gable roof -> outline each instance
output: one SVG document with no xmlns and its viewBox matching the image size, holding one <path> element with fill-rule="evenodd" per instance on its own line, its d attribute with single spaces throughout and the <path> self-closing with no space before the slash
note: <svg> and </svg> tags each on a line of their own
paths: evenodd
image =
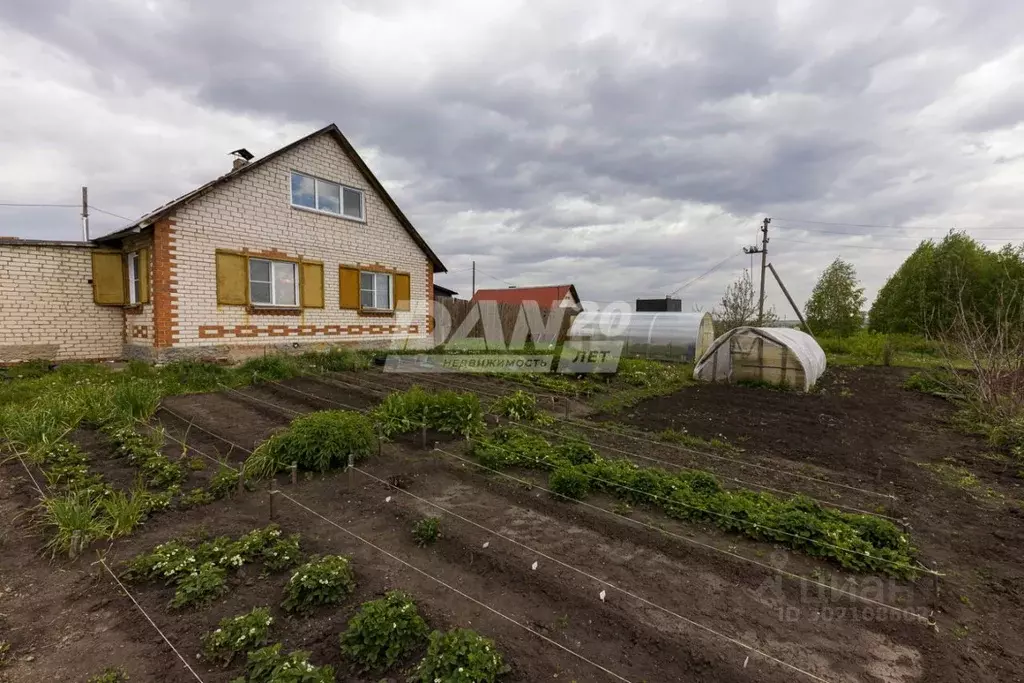
<svg viewBox="0 0 1024 683">
<path fill-rule="evenodd" d="M 527 287 L 514 287 L 503 289 L 483 289 L 477 290 L 473 297 L 473 301 L 492 301 L 500 303 L 521 304 L 526 301 L 536 301 L 542 309 L 558 306 L 567 294 L 571 294 L 572 298 L 577 306 L 583 308 L 575 288 L 571 283 L 562 285 Z"/>
<path fill-rule="evenodd" d="M 447 272 L 444 265 L 409 220 L 341 131 L 336 124 L 332 123 L 314 132 L 260 158 L 235 169 L 197 188 L 148 213 L 124 228 L 117 231 L 94 239 L 98 243 L 118 239 L 147 227 L 185 205 L 207 194 L 218 187 L 243 175 L 318 136 L 328 133 L 335 140 L 403 227 L 432 263 L 434 272 Z"/>
</svg>

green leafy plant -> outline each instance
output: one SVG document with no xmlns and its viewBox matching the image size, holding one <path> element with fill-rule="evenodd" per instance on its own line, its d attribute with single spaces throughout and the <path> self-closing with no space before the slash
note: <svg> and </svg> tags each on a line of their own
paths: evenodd
<svg viewBox="0 0 1024 683">
<path fill-rule="evenodd" d="M 238 374 L 254 383 L 269 381 L 277 381 L 291 378 L 303 374 L 302 366 L 295 357 L 278 354 L 273 354 L 251 359 L 242 364 L 237 370 Z"/>
<path fill-rule="evenodd" d="M 331 666 L 315 666 L 309 662 L 309 653 L 304 651 L 296 651 L 286 655 L 281 654 L 282 645 L 278 643 L 249 653 L 244 677 L 237 679 L 231 683 L 335 683 L 334 671 Z"/>
<path fill-rule="evenodd" d="M 206 634 L 202 639 L 203 653 L 210 661 L 217 661 L 226 666 L 240 653 L 247 652 L 266 644 L 273 619 L 268 608 L 255 608 L 248 613 L 222 619 L 216 629 Z"/>
<path fill-rule="evenodd" d="M 145 520 L 149 513 L 147 501 L 142 491 L 136 491 L 129 494 L 123 491 L 114 491 L 100 499 L 100 504 L 108 525 L 111 538 L 128 535 Z"/>
<path fill-rule="evenodd" d="M 483 427 L 483 410 L 478 397 L 473 393 L 448 391 L 428 392 L 416 386 L 406 391 L 390 393 L 373 411 L 371 416 L 383 437 L 389 438 L 425 427 L 443 433 L 466 436 L 478 433 Z"/>
<path fill-rule="evenodd" d="M 226 497 L 233 493 L 237 488 L 240 473 L 226 466 L 222 465 L 212 477 L 207 487 L 207 489 L 215 499 L 221 499 Z"/>
<path fill-rule="evenodd" d="M 169 604 L 172 609 L 178 609 L 208 602 L 221 595 L 227 591 L 227 575 L 225 570 L 210 562 L 200 565 L 191 572 L 182 576 L 178 581 L 175 593 Z"/>
<path fill-rule="evenodd" d="M 111 397 L 112 405 L 112 412 L 109 418 L 111 422 L 121 425 L 131 425 L 138 420 L 148 420 L 156 410 L 162 395 L 160 388 L 157 384 L 149 381 L 134 379 L 129 379 L 119 384 L 115 389 Z"/>
<path fill-rule="evenodd" d="M 433 543 L 440 537 L 440 519 L 436 517 L 427 517 L 416 522 L 413 527 L 412 533 L 419 546 L 424 547 Z"/>
<path fill-rule="evenodd" d="M 208 504 L 214 502 L 216 499 L 212 493 L 205 489 L 200 487 L 190 489 L 190 491 L 181 497 L 179 502 L 182 507 L 194 507 Z"/>
<path fill-rule="evenodd" d="M 447 683 L 495 683 L 501 675 L 508 671 L 502 655 L 491 640 L 467 629 L 456 629 L 443 633 L 436 631 L 431 633 L 427 654 L 416 667 L 409 679 L 410 683 L 434 683 L 441 680 Z"/>
<path fill-rule="evenodd" d="M 391 590 L 381 599 L 363 603 L 359 611 L 349 620 L 347 629 L 340 637 L 342 654 L 357 664 L 362 671 L 382 670 L 391 668 L 401 659 L 415 650 L 426 642 L 428 627 L 418 612 L 415 604 L 408 594 Z"/>
<path fill-rule="evenodd" d="M 589 492 L 589 480 L 585 474 L 573 467 L 563 467 L 550 472 L 548 483 L 549 489 L 555 493 L 563 496 L 572 500 L 581 500 L 586 497 Z"/>
<path fill-rule="evenodd" d="M 535 396 L 522 390 L 518 390 L 511 394 L 500 397 L 493 404 L 490 411 L 514 421 L 533 421 L 540 415 Z"/>
<path fill-rule="evenodd" d="M 304 364 L 316 370 L 327 372 L 340 372 L 367 369 L 371 362 L 365 354 L 346 349 L 331 349 L 326 352 L 314 352 L 302 354 L 301 359 Z"/>
<path fill-rule="evenodd" d="M 318 606 L 342 603 L 355 589 L 355 577 L 348 558 L 336 554 L 315 558 L 298 568 L 285 586 L 282 607 L 289 612 L 299 612 L 308 611 Z"/>
<path fill-rule="evenodd" d="M 127 683 L 130 679 L 128 675 L 119 667 L 109 667 L 101 673 L 89 678 L 87 683 Z"/>
<path fill-rule="evenodd" d="M 369 456 L 376 449 L 376 439 L 372 424 L 368 418 L 360 413 L 340 410 L 316 412 L 296 418 L 287 429 L 274 435 L 260 446 L 246 462 L 244 469 L 247 476 L 262 478 L 269 476 L 287 467 L 294 462 L 303 470 L 324 472 L 330 469 L 347 465 L 348 455 L 352 454 L 358 462 Z"/>
</svg>

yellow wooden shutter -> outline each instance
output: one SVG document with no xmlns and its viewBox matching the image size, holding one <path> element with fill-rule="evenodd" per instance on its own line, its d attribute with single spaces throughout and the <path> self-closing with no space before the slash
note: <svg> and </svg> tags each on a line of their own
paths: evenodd
<svg viewBox="0 0 1024 683">
<path fill-rule="evenodd" d="M 94 301 L 97 305 L 122 306 L 126 303 L 126 294 L 123 255 L 119 252 L 109 252 L 93 251 L 92 256 L 92 274 Z"/>
<path fill-rule="evenodd" d="M 217 303 L 227 305 L 246 305 L 248 301 L 248 259 L 245 255 L 226 252 L 216 252 L 216 259 Z"/>
<path fill-rule="evenodd" d="M 150 251 L 147 247 L 139 251 L 139 260 L 138 264 L 140 285 L 139 300 L 140 303 L 150 303 L 150 284 L 149 257 Z"/>
<path fill-rule="evenodd" d="M 342 309 L 358 310 L 360 307 L 360 273 L 358 269 L 344 266 L 339 267 L 339 285 L 340 307 Z"/>
<path fill-rule="evenodd" d="M 410 311 L 411 290 L 410 275 L 407 273 L 395 273 L 394 278 L 395 311 Z"/>
<path fill-rule="evenodd" d="M 305 308 L 324 308 L 324 273 L 323 264 L 319 263 L 304 262 L 299 265 L 301 269 L 300 282 L 301 306 Z"/>
</svg>

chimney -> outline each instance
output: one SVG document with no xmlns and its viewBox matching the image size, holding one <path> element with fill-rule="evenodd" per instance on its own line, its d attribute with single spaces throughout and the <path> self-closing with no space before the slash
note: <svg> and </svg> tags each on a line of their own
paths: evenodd
<svg viewBox="0 0 1024 683">
<path fill-rule="evenodd" d="M 247 165 L 255 156 L 245 148 L 240 148 L 230 153 L 234 158 L 232 164 L 232 170 L 235 171 Z"/>
</svg>

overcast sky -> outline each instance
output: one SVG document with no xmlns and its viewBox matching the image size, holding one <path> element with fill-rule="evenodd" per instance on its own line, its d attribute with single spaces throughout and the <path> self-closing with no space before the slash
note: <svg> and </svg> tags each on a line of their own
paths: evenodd
<svg viewBox="0 0 1024 683">
<path fill-rule="evenodd" d="M 150 0 L 0 0 L 0 202 L 75 204 L 87 184 L 92 205 L 122 216 L 136 216 L 226 171 L 229 151 L 244 145 L 259 156 L 332 121 L 345 131 L 451 271 L 437 282 L 469 294 L 471 260 L 478 261 L 478 287 L 574 282 L 583 300 L 609 301 L 666 295 L 727 259 L 719 269 L 679 291 L 685 306 L 713 306 L 725 285 L 751 263 L 740 249 L 753 241 L 762 216 L 772 216 L 770 255 L 801 305 L 821 270 L 839 255 L 854 263 L 870 298 L 918 241 L 961 226 L 991 246 L 1024 239 L 1024 3 L 1005 0 L 728 1 L 564 0 L 521 2 L 494 0 L 257 0 L 246 2 Z M 0 208 L 0 235 L 77 240 L 81 227 L 75 208 Z M 115 230 L 121 220 L 95 213 L 94 231 Z M 784 301 L 773 284 L 768 299 L 784 312 Z"/>
</svg>

